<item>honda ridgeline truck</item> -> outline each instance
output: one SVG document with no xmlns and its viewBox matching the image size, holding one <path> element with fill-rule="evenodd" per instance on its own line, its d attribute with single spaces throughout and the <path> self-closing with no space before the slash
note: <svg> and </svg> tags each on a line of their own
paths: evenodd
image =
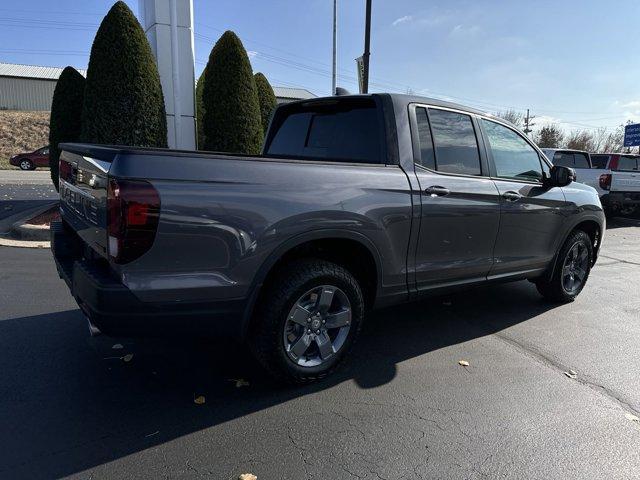
<svg viewBox="0 0 640 480">
<path fill-rule="evenodd" d="M 121 336 L 184 332 L 232 337 L 247 342 L 260 363 L 274 376 L 290 382 L 306 382 L 328 375 L 347 354 L 362 327 L 365 312 L 373 308 L 402 303 L 430 294 L 496 282 L 530 279 L 543 296 L 553 301 L 570 302 L 581 292 L 596 260 L 605 229 L 605 218 L 595 189 L 573 181 L 571 168 L 551 165 L 541 151 L 516 128 L 495 117 L 451 103 L 414 96 L 377 94 L 312 99 L 279 106 L 274 114 L 261 156 L 63 143 L 60 164 L 61 222 L 52 225 L 52 249 L 58 270 L 95 332 Z"/>
</svg>

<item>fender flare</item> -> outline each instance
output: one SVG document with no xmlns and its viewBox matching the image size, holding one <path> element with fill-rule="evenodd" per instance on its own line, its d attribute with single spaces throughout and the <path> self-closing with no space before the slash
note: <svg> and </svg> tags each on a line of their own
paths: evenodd
<svg viewBox="0 0 640 480">
<path fill-rule="evenodd" d="M 604 224 L 601 219 L 596 215 L 588 214 L 586 215 L 580 216 L 570 223 L 569 226 L 565 231 L 561 237 L 561 240 L 556 247 L 556 251 L 554 255 L 553 260 L 547 273 L 545 273 L 545 278 L 550 279 L 552 278 L 557 267 L 558 257 L 561 249 L 570 235 L 580 223 L 587 221 L 592 221 L 599 225 L 600 231 L 600 243 L 603 236 Z M 595 256 L 594 261 L 595 263 Z"/>
<path fill-rule="evenodd" d="M 318 229 L 302 233 L 295 236 L 284 241 L 275 248 L 261 264 L 255 276 L 250 288 L 246 306 L 242 318 L 242 323 L 240 327 L 240 335 L 243 340 L 246 336 L 247 330 L 250 322 L 256 300 L 262 288 L 264 281 L 268 274 L 280 259 L 288 252 L 294 248 L 310 241 L 327 239 L 342 239 L 355 241 L 366 247 L 374 259 L 377 275 L 377 290 L 379 291 L 382 284 L 382 264 L 380 254 L 374 243 L 366 236 L 362 234 L 351 230 L 335 229 Z"/>
</svg>

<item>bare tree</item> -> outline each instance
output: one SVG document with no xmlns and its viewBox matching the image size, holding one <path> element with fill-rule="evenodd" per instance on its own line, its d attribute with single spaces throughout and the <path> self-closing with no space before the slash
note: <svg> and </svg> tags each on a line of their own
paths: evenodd
<svg viewBox="0 0 640 480">
<path fill-rule="evenodd" d="M 518 127 L 522 126 L 524 122 L 524 113 L 511 109 L 508 110 L 496 112 L 495 115 L 496 116 L 511 123 L 512 124 Z"/>
<path fill-rule="evenodd" d="M 564 133 L 559 125 L 555 124 L 550 124 L 542 127 L 534 136 L 534 140 L 537 145 L 541 148 L 556 148 L 560 147 L 564 138 Z"/>
<path fill-rule="evenodd" d="M 570 133 L 567 138 L 566 144 L 566 148 L 588 151 L 590 152 L 594 151 L 594 141 L 593 134 L 586 130 L 577 130 Z"/>
</svg>

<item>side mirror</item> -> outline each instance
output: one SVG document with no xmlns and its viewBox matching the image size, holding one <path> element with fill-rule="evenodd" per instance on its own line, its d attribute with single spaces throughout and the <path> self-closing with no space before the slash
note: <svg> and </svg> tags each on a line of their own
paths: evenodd
<svg viewBox="0 0 640 480">
<path fill-rule="evenodd" d="M 555 165 L 551 169 L 550 174 L 545 178 L 545 182 L 546 186 L 551 187 L 560 187 L 567 186 L 576 179 L 576 175 L 574 169 L 568 167 Z"/>
</svg>

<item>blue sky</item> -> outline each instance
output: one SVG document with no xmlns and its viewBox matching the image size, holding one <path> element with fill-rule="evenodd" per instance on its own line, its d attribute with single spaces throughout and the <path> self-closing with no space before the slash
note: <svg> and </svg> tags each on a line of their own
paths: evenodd
<svg viewBox="0 0 640 480">
<path fill-rule="evenodd" d="M 568 130 L 603 126 L 613 128 L 628 119 L 640 121 L 640 59 L 637 53 L 637 32 L 640 28 L 640 2 L 636 0 L 569 0 L 541 1 L 373 0 L 371 91 L 412 91 L 418 94 L 448 99 L 490 111 L 530 108 L 540 124 L 554 119 Z M 321 96 L 330 92 L 332 0 L 288 0 L 266 1 L 232 0 L 194 0 L 195 15 L 196 69 L 201 71 L 213 44 L 224 30 L 231 29 L 238 33 L 250 53 L 254 71 L 263 71 L 274 85 L 302 86 Z M 38 65 L 86 67 L 90 48 L 97 26 L 113 2 L 100 0 L 4 0 L 0 5 L 0 61 Z M 355 58 L 363 52 L 364 0 L 339 0 L 339 85 L 357 92 Z M 138 0 L 128 0 L 128 4 L 137 14 Z"/>
</svg>

